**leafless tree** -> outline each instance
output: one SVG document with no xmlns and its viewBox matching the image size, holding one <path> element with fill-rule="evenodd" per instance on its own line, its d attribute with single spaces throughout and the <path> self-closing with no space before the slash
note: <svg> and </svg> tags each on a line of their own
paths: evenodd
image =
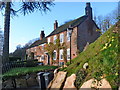
<svg viewBox="0 0 120 90">
<path fill-rule="evenodd" d="M 0 57 L 2 55 L 3 49 L 3 33 L 1 29 L 0 30 Z"/>
<path fill-rule="evenodd" d="M 99 15 L 101 16 L 96 16 L 98 17 L 94 16 L 97 17 L 95 19 L 96 22 L 98 26 L 104 34 L 105 30 L 106 31 L 113 25 L 118 21 L 118 7 L 110 13 L 104 16 Z"/>
<path fill-rule="evenodd" d="M 13 2 L 4 2 L 7 0 L 1 0 L 0 3 L 0 8 L 1 12 L 3 9 L 4 13 L 4 38 L 3 53 L 3 59 L 2 63 L 4 64 L 9 62 L 9 41 L 10 27 L 10 17 L 13 16 L 17 15 L 18 11 L 19 12 L 24 15 L 35 12 L 37 10 L 45 12 L 51 9 L 49 7 L 53 5 L 54 5 L 52 1 L 46 2 L 43 1 L 39 2 L 24 2 L 23 0 L 19 3 L 20 7 L 18 9 L 14 8 L 14 5 L 17 5 Z"/>
</svg>

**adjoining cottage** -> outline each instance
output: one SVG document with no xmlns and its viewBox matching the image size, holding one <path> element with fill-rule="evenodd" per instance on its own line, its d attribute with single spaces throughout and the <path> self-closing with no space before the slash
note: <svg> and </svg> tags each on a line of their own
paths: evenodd
<svg viewBox="0 0 120 90">
<path fill-rule="evenodd" d="M 27 58 L 30 59 L 38 59 L 39 62 L 43 62 L 46 65 L 51 65 L 52 63 L 50 56 L 46 50 L 45 51 L 46 44 L 49 44 L 50 42 L 55 43 L 56 40 L 59 39 L 61 44 L 64 43 L 65 43 L 67 52 L 66 59 L 67 57 L 67 62 L 71 61 L 70 60 L 70 52 L 71 54 L 71 59 L 75 58 L 78 54 L 77 53 L 78 51 L 81 52 L 84 50 L 85 46 L 93 42 L 100 36 L 100 32 L 96 29 L 99 29 L 93 19 L 92 10 L 90 3 L 86 3 L 85 14 L 85 15 L 69 22 L 65 23 L 64 25 L 58 26 L 58 23 L 56 19 L 54 25 L 54 30 L 47 36 L 45 37 L 44 31 L 41 31 L 40 38 L 41 39 L 36 41 L 26 50 Z M 59 49 L 59 55 L 55 49 L 53 53 L 54 55 L 53 60 L 56 61 L 58 57 L 59 59 L 59 65 L 63 65 L 65 62 L 63 56 L 63 49 Z M 70 42 L 70 35 L 68 31 L 68 27 L 69 28 L 72 27 L 71 42 L 71 43 Z M 71 50 L 70 49 L 70 44 L 71 44 Z"/>
</svg>

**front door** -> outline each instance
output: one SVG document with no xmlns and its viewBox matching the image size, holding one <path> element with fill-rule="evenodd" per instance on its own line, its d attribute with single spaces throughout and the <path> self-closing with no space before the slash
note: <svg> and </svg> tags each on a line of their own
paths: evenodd
<svg viewBox="0 0 120 90">
<path fill-rule="evenodd" d="M 50 65 L 50 56 L 47 52 L 47 64 Z"/>
</svg>

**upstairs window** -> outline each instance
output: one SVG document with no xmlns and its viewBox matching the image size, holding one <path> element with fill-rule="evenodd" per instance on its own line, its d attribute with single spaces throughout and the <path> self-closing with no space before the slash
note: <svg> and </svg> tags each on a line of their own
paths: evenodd
<svg viewBox="0 0 120 90">
<path fill-rule="evenodd" d="M 57 36 L 55 35 L 53 39 L 54 39 L 54 44 L 56 44 L 56 42 Z"/>
<path fill-rule="evenodd" d="M 44 44 L 42 44 L 42 50 L 44 50 Z"/>
<path fill-rule="evenodd" d="M 67 49 L 67 60 L 70 60 L 70 49 Z"/>
<path fill-rule="evenodd" d="M 63 60 L 63 50 L 64 49 L 60 50 L 60 53 L 59 56 L 60 54 L 59 59 L 62 60 Z"/>
<path fill-rule="evenodd" d="M 50 36 L 48 39 L 48 45 L 50 42 Z"/>
<path fill-rule="evenodd" d="M 37 47 L 35 47 L 34 49 L 36 52 L 37 48 Z"/>
<path fill-rule="evenodd" d="M 60 34 L 60 43 L 63 43 L 64 41 L 64 34 L 62 34 L 64 33 Z"/>
<path fill-rule="evenodd" d="M 68 31 L 67 32 L 67 41 L 70 41 L 70 35 Z"/>
<path fill-rule="evenodd" d="M 43 54 L 41 57 L 41 61 L 43 61 L 45 58 Z"/>
</svg>

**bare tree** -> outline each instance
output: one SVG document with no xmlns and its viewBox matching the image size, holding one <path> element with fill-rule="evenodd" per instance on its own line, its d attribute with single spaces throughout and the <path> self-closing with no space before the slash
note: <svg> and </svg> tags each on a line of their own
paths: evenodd
<svg viewBox="0 0 120 90">
<path fill-rule="evenodd" d="M 110 13 L 104 16 L 100 16 L 102 15 L 96 17 L 95 15 L 96 19 L 95 17 L 96 23 L 101 30 L 103 34 L 105 31 L 106 31 L 113 25 L 118 21 L 118 7 Z"/>
<path fill-rule="evenodd" d="M 38 10 L 46 12 L 47 10 L 51 10 L 49 8 L 49 6 L 53 5 L 53 2 L 52 1 L 48 2 L 40 1 L 42 2 L 25 2 L 23 1 L 19 3 L 20 5 L 19 9 L 18 10 L 12 6 L 16 5 L 15 4 L 14 2 L 6 2 L 3 0 L 1 0 L 0 3 L 0 10 L 6 11 L 5 12 L 4 18 L 5 16 L 4 23 L 4 38 L 3 53 L 3 60 L 2 62 L 3 64 L 9 62 L 9 36 L 10 32 L 9 34 L 10 30 L 10 18 L 12 14 L 13 16 L 16 15 L 17 12 L 19 12 L 24 15 L 35 12 L 37 10 Z"/>
<path fill-rule="evenodd" d="M 96 20 L 96 22 L 99 28 L 102 29 L 103 20 L 103 16 L 98 16 Z"/>
<path fill-rule="evenodd" d="M 0 28 L 0 55 L 2 55 L 3 49 L 3 33 Z"/>
</svg>

